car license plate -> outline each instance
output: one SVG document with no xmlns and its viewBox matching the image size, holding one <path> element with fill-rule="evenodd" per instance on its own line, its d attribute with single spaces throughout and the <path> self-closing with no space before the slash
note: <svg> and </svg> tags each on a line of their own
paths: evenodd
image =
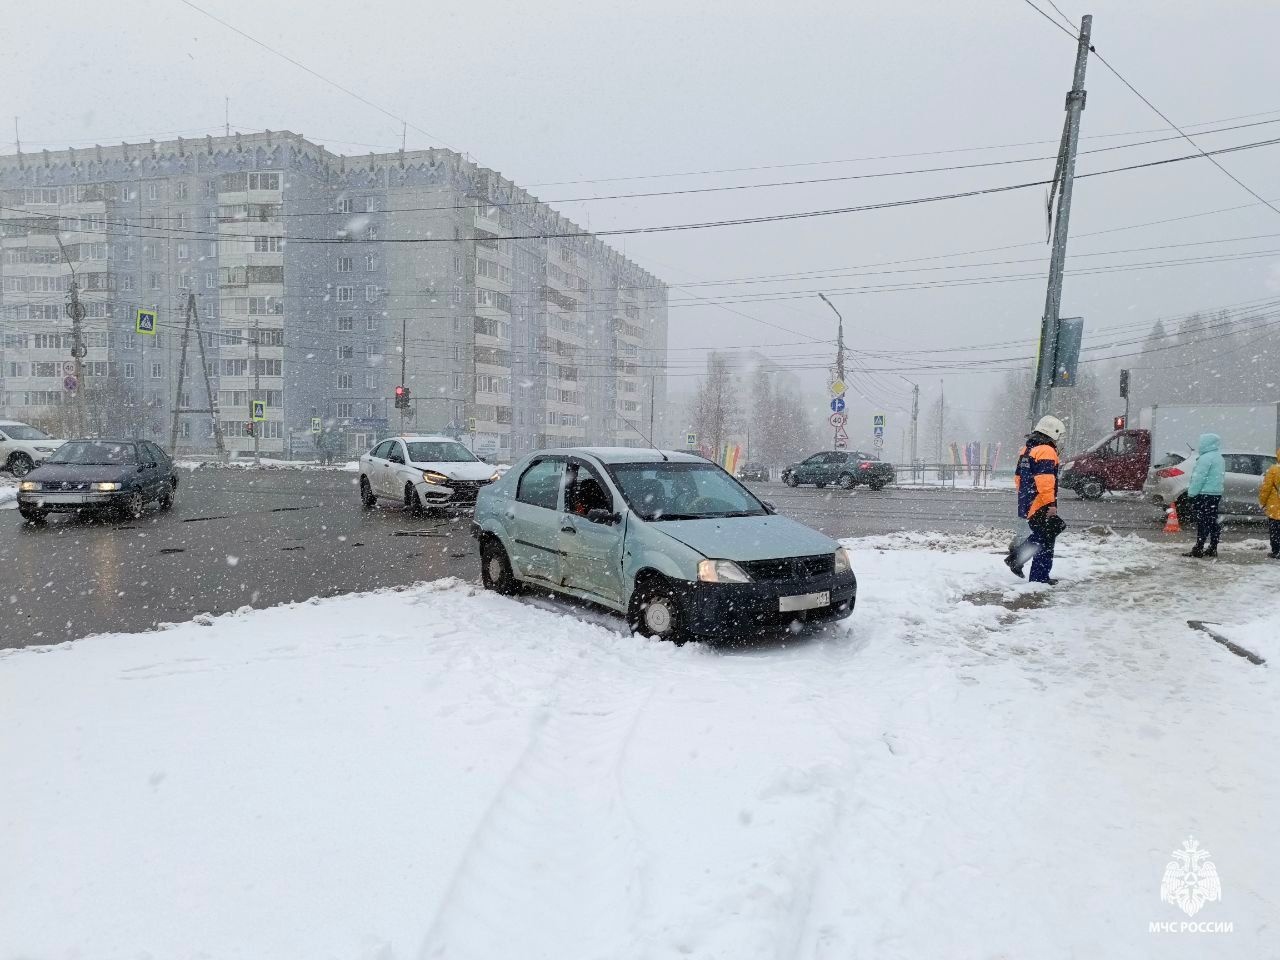
<svg viewBox="0 0 1280 960">
<path fill-rule="evenodd" d="M 779 612 L 787 612 L 811 609 L 830 605 L 830 591 L 823 591 L 816 593 L 779 597 Z"/>
</svg>

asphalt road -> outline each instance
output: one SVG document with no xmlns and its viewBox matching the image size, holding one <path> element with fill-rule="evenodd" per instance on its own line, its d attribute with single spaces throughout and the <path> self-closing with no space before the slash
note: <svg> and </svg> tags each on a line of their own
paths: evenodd
<svg viewBox="0 0 1280 960">
<path fill-rule="evenodd" d="M 140 521 L 117 523 L 58 516 L 39 528 L 22 522 L 16 510 L 0 510 L 0 648 L 55 643 L 95 633 L 149 629 L 160 623 L 182 621 L 202 613 L 224 614 L 246 605 L 257 607 L 452 576 L 473 579 L 479 574 L 467 516 L 449 519 L 417 518 L 392 505 L 366 512 L 359 507 L 354 474 L 338 471 L 200 469 L 183 473 L 174 510 L 161 514 L 152 506 Z M 821 490 L 755 483 L 756 492 L 775 503 L 779 511 L 836 537 L 910 530 L 952 531 L 1011 526 L 1012 493 L 965 490 Z M 1109 498 L 1090 504 L 1067 495 L 1061 513 L 1072 529 L 1104 524 L 1121 531 L 1159 537 L 1160 526 L 1153 508 L 1134 498 Z M 1225 536 L 1261 536 L 1256 525 L 1232 525 Z"/>
</svg>

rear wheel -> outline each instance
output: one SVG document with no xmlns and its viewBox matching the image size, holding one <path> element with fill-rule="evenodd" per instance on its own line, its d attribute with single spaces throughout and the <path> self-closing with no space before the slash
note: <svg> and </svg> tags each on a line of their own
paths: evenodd
<svg viewBox="0 0 1280 960">
<path fill-rule="evenodd" d="M 359 483 L 360 497 L 362 506 L 366 509 L 372 509 L 376 504 L 376 497 L 373 493 L 367 477 L 361 476 Z"/>
<path fill-rule="evenodd" d="M 847 490 L 853 488 L 855 484 L 853 476 L 849 474 L 843 474 L 838 478 L 838 483 L 840 487 Z"/>
<path fill-rule="evenodd" d="M 881 478 L 879 479 L 874 479 L 869 481 L 869 486 L 871 490 L 876 491 L 882 490 L 887 485 L 887 480 Z"/>
<path fill-rule="evenodd" d="M 42 524 L 45 520 L 47 515 L 47 511 L 38 508 L 25 506 L 19 506 L 19 512 L 23 519 L 34 524 Z"/>
<path fill-rule="evenodd" d="M 817 481 L 814 486 L 819 489 L 825 489 L 828 484 L 824 481 Z"/>
<path fill-rule="evenodd" d="M 796 488 L 799 484 L 799 480 L 792 474 L 787 474 L 783 479 L 785 484 L 789 487 Z"/>
<path fill-rule="evenodd" d="M 34 463 L 31 457 L 24 453 L 16 452 L 9 458 L 7 466 L 12 475 L 16 478 L 20 478 L 25 476 L 34 468 Z"/>
<path fill-rule="evenodd" d="M 518 594 L 520 585 L 513 572 L 509 558 L 502 544 L 494 536 L 487 536 L 481 543 L 481 569 L 482 581 L 485 588 L 504 595 Z"/>
<path fill-rule="evenodd" d="M 683 618 L 679 603 L 665 578 L 655 576 L 645 580 L 635 591 L 632 599 L 629 621 L 633 629 L 645 636 L 682 644 L 686 638 L 683 632 Z"/>
</svg>

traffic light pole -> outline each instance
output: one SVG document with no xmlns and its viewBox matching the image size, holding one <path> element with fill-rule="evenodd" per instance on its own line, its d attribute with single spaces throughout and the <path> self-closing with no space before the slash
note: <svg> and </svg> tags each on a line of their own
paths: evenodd
<svg viewBox="0 0 1280 960">
<path fill-rule="evenodd" d="M 1058 196 L 1045 305 L 1041 329 L 1039 354 L 1031 412 L 1033 424 L 1049 412 L 1051 393 L 1057 367 L 1056 349 L 1058 340 L 1062 290 L 1075 166 L 1081 116 L 1086 97 L 1084 83 L 1090 45 L 1092 16 L 1084 15 L 1081 22 L 1072 88 L 1066 99 L 1066 119 L 1058 158 L 1057 175 Z"/>
</svg>

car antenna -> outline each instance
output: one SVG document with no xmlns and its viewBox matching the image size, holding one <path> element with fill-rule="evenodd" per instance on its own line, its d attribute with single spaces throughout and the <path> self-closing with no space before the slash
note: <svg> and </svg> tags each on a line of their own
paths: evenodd
<svg viewBox="0 0 1280 960">
<path fill-rule="evenodd" d="M 619 418 L 623 420 L 626 424 L 644 440 L 648 446 L 658 452 L 664 462 L 669 462 L 669 459 L 665 453 L 653 443 L 651 439 L 647 436 L 627 418 L 619 414 Z"/>
</svg>

